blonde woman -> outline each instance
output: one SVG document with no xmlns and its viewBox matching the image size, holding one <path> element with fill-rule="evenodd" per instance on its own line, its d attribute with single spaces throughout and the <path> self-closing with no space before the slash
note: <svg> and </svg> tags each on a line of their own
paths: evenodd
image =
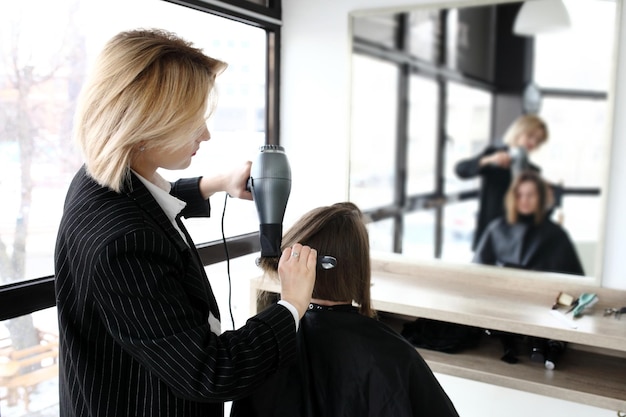
<svg viewBox="0 0 626 417">
<path fill-rule="evenodd" d="M 530 154 L 544 144 L 548 139 L 548 127 L 544 120 L 537 115 L 522 115 L 510 125 L 505 134 L 503 145 L 489 145 L 479 155 L 457 162 L 455 169 L 457 175 L 461 178 L 466 179 L 480 177 L 481 181 L 477 222 L 473 238 L 472 249 L 475 248 L 485 228 L 490 221 L 502 215 L 504 211 L 503 202 L 504 196 L 511 183 L 512 175 L 512 164 L 515 152 L 520 153 L 520 148 L 524 155 Z M 532 164 L 525 168 L 539 172 L 540 168 Z"/>
<path fill-rule="evenodd" d="M 218 176 L 183 179 L 171 184 L 158 175 L 157 169 L 185 169 L 203 142 L 211 138 L 205 122 L 214 106 L 212 91 L 216 77 L 227 65 L 208 56 L 188 42 L 163 30 L 136 30 L 119 33 L 107 43 L 81 93 L 75 119 L 75 135 L 86 162 L 76 174 L 68 190 L 55 250 L 55 276 L 60 338 L 60 416 L 170 417 L 223 416 L 223 402 L 245 394 L 295 357 L 297 326 L 309 303 L 315 278 L 316 250 L 295 242 L 284 250 L 278 266 L 282 288 L 282 302 L 250 319 L 246 325 L 235 331 L 221 333 L 219 308 L 197 252 L 179 217 L 209 216 L 209 196 L 222 190 L 237 198 L 252 199 L 244 187 L 250 174 L 250 162 Z"/>
</svg>

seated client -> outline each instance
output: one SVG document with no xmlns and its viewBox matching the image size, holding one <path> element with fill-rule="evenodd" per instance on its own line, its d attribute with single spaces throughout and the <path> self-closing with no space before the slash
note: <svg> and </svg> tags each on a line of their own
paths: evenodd
<svg viewBox="0 0 626 417">
<path fill-rule="evenodd" d="M 250 396 L 233 402 L 231 416 L 387 416 L 391 417 L 416 416 L 458 416 L 454 406 L 423 359 L 411 344 L 391 328 L 377 320 L 370 301 L 370 254 L 368 233 L 357 205 L 345 202 L 312 210 L 296 222 L 284 236 L 282 243 L 285 248 L 295 242 L 317 248 L 319 255 L 328 255 L 336 258 L 336 265 L 330 269 L 319 268 L 310 306 L 301 321 L 297 337 L 298 343 L 297 362 L 279 371 Z M 275 260 L 261 258 L 261 266 L 267 275 L 277 277 Z"/>
<path fill-rule="evenodd" d="M 536 172 L 526 171 L 516 177 L 506 194 L 505 201 L 506 215 L 495 219 L 489 224 L 478 244 L 472 262 L 483 264 L 505 266 L 538 271 L 584 275 L 584 271 L 574 246 L 567 233 L 561 226 L 551 221 L 547 215 L 549 195 L 548 185 Z"/>
</svg>

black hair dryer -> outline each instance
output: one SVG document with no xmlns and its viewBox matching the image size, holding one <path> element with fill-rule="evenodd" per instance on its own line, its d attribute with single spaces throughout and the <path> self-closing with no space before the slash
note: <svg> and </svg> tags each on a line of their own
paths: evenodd
<svg viewBox="0 0 626 417">
<path fill-rule="evenodd" d="M 530 165 L 527 150 L 523 147 L 513 147 L 509 149 L 509 154 L 511 158 L 511 166 L 512 176 L 515 177 L 522 173 L 524 171 L 528 170 Z"/>
<path fill-rule="evenodd" d="M 252 164 L 250 177 L 247 184 L 247 188 L 252 194 L 256 207 L 259 221 L 261 257 L 280 257 L 281 253 L 282 233 L 282 224 L 291 188 L 291 172 L 289 162 L 282 146 L 274 145 L 264 145 L 259 148 L 259 153 Z"/>
</svg>

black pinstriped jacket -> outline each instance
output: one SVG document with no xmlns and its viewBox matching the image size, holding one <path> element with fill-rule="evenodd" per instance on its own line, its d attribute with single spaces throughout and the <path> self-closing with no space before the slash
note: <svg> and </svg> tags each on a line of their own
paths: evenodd
<svg viewBox="0 0 626 417">
<path fill-rule="evenodd" d="M 55 248 L 55 276 L 60 338 L 60 416 L 138 417 L 143 416 L 222 416 L 223 402 L 244 395 L 273 372 L 294 358 L 296 341 L 292 314 L 283 306 L 275 305 L 251 319 L 241 329 L 218 335 L 212 333 L 208 322 L 209 312 L 219 318 L 218 308 L 208 280 L 195 249 L 187 245 L 145 186 L 133 174 L 126 192 L 116 193 L 100 186 L 87 175 L 83 167 L 76 175 L 69 188 Z M 199 178 L 174 182 L 171 194 L 188 203 L 181 215 L 187 217 L 209 215 L 209 203 L 199 195 Z"/>
</svg>

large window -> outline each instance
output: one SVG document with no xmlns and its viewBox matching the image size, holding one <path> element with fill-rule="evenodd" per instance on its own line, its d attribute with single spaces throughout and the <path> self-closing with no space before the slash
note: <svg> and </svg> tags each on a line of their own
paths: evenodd
<svg viewBox="0 0 626 417">
<path fill-rule="evenodd" d="M 54 245 L 66 191 L 73 176 L 82 163 L 80 155 L 71 138 L 72 117 L 77 95 L 95 57 L 107 40 L 121 30 L 143 27 L 157 27 L 175 32 L 200 47 L 209 55 L 228 62 L 228 69 L 217 78 L 218 106 L 208 123 L 212 140 L 203 143 L 191 166 L 185 171 L 161 171 L 169 180 L 187 176 L 209 175 L 253 159 L 262 143 L 277 143 L 278 50 L 280 11 L 280 1 L 234 1 L 228 8 L 200 6 L 194 1 L 187 8 L 182 1 L 145 0 L 96 2 L 85 0 L 2 2 L 0 6 L 0 196 L 0 317 L 8 320 L 0 321 L 0 416 L 58 416 L 58 390 L 56 386 L 57 336 L 55 308 L 37 309 L 54 305 L 52 282 Z M 218 259 L 223 258 L 222 231 L 229 238 L 258 231 L 258 220 L 254 204 L 217 194 L 211 199 L 212 219 L 189 221 L 188 228 L 197 244 L 217 242 Z M 230 285 L 224 266 L 218 263 L 211 282 L 218 293 L 227 330 L 229 309 L 233 309 L 238 328 L 248 316 L 248 296 L 229 305 Z M 209 243 L 201 254 L 208 264 L 213 252 Z M 240 280 L 240 294 L 247 294 L 247 286 Z M 244 269 L 254 265 L 254 260 L 247 259 Z M 237 256 L 247 253 L 245 249 L 237 249 Z M 222 223 L 221 219 L 225 201 L 227 205 Z M 22 310 L 35 313 L 18 314 Z"/>
</svg>

